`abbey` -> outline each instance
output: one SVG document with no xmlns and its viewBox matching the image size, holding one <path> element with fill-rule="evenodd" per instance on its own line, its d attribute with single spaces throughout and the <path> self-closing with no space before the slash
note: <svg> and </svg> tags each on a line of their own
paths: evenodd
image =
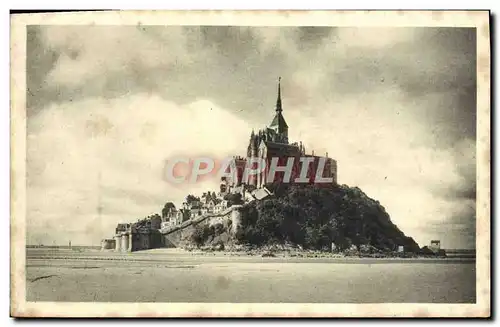
<svg viewBox="0 0 500 327">
<path fill-rule="evenodd" d="M 223 177 L 221 181 L 221 193 L 229 193 L 240 192 L 242 188 L 250 190 L 262 188 L 274 183 L 288 182 L 293 183 L 300 180 L 304 182 L 307 178 L 308 183 L 316 183 L 320 180 L 328 180 L 332 183 L 337 183 L 337 162 L 327 156 L 317 156 L 313 154 L 307 154 L 304 145 L 300 142 L 289 143 L 289 127 L 283 115 L 283 109 L 281 95 L 281 77 L 278 83 L 278 93 L 274 117 L 269 126 L 256 132 L 252 131 L 247 149 L 246 157 L 234 157 L 238 178 L 230 179 Z M 263 170 L 256 174 L 245 174 L 245 170 L 256 165 L 258 161 L 265 162 Z M 287 175 L 283 170 L 287 165 L 291 165 L 291 174 Z M 274 168 L 279 167 L 271 179 L 269 173 Z"/>
</svg>

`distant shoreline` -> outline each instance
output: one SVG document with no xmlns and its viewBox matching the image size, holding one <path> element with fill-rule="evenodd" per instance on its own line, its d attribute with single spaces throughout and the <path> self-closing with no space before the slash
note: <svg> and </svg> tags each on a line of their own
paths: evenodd
<svg viewBox="0 0 500 327">
<path fill-rule="evenodd" d="M 201 261 L 202 263 L 219 262 L 226 262 L 229 260 L 240 263 L 246 262 L 251 263 L 257 262 L 261 263 L 265 262 L 284 263 L 354 263 L 367 264 L 390 263 L 475 263 L 475 256 L 466 256 L 462 257 L 454 256 L 444 257 L 418 256 L 403 258 L 405 257 L 391 257 L 347 256 L 325 252 L 321 253 L 304 253 L 274 252 L 272 256 L 263 256 L 261 252 L 255 252 L 251 253 L 243 252 L 187 250 L 172 248 L 171 249 L 163 248 L 133 252 L 131 253 L 108 250 L 103 251 L 94 249 L 69 249 L 68 247 L 60 248 L 27 248 L 27 261 L 40 260 L 67 260 L 105 262 L 107 261 L 136 262 L 163 262 L 183 258 L 189 260 Z"/>
<path fill-rule="evenodd" d="M 403 262 L 407 262 L 411 260 L 422 261 L 427 261 L 431 260 L 440 261 L 449 261 L 454 260 L 458 261 L 471 260 L 475 260 L 475 254 L 469 254 L 455 253 L 448 256 L 438 256 L 414 254 L 389 253 L 367 254 L 353 254 L 337 253 L 314 251 L 272 251 L 260 250 L 247 252 L 229 251 L 214 251 L 194 250 L 190 251 L 186 250 L 185 251 L 194 255 L 206 256 L 221 255 L 239 257 L 261 257 L 265 258 L 302 259 L 320 259 L 343 260 L 355 260 L 359 259 L 364 260 L 375 260 L 379 261 L 386 260 L 390 262 L 396 260 L 400 260 Z"/>
<path fill-rule="evenodd" d="M 72 245 L 71 247 L 67 245 L 26 245 L 26 248 L 58 248 L 60 249 L 65 248 L 69 249 L 70 248 L 79 248 L 100 249 L 102 245 Z M 475 254 L 477 250 L 473 249 L 443 249 L 447 254 L 462 253 L 466 253 Z M 159 249 L 172 249 L 170 248 L 156 248 Z M 156 250 L 154 249 L 148 249 L 151 250 Z M 141 250 L 144 251 L 149 251 L 147 250 Z M 307 250 L 303 250 L 304 252 Z M 330 252 L 326 252 L 324 253 L 328 253 Z"/>
</svg>

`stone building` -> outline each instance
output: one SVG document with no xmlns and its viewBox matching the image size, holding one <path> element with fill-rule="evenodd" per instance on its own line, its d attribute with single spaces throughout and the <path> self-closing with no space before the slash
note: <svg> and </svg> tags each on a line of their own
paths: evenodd
<svg viewBox="0 0 500 327">
<path fill-rule="evenodd" d="M 171 207 L 166 211 L 161 219 L 161 222 L 160 229 L 163 229 L 178 225 L 187 220 L 190 218 L 190 214 L 189 207 L 187 203 L 183 203 L 183 209 L 181 209 L 177 210 L 175 207 Z"/>
<path fill-rule="evenodd" d="M 431 240 L 429 248 L 434 252 L 439 252 L 441 248 L 440 240 Z"/>
<path fill-rule="evenodd" d="M 305 148 L 301 142 L 290 143 L 288 135 L 289 126 L 287 124 L 283 115 L 283 110 L 281 96 L 281 86 L 279 82 L 278 87 L 278 95 L 275 110 L 275 115 L 269 126 L 257 132 L 252 131 L 247 149 L 247 154 L 246 158 L 240 157 L 234 157 L 234 161 L 236 168 L 236 178 L 230 179 L 223 177 L 221 180 L 220 193 L 235 193 L 239 191 L 237 188 L 243 185 L 251 190 L 256 188 L 260 188 L 273 183 L 283 183 L 286 172 L 277 171 L 273 179 L 269 181 L 269 169 L 273 158 L 277 158 L 277 166 L 282 167 L 286 166 L 289 159 L 293 157 L 293 164 L 290 179 L 290 183 L 295 183 L 295 179 L 299 177 L 304 160 L 299 158 L 304 157 L 310 162 L 306 174 L 307 183 L 314 183 L 319 166 L 320 170 L 321 178 L 333 178 L 333 183 L 337 183 L 337 164 L 335 160 L 328 157 L 328 153 L 324 156 L 318 156 L 313 154 L 307 154 Z M 256 158 L 265 161 L 265 170 L 256 175 L 250 175 L 248 180 L 244 180 L 244 173 L 247 166 L 253 164 L 252 169 L 257 168 Z M 322 162 L 324 162 L 324 167 L 321 169 Z"/>
<path fill-rule="evenodd" d="M 114 242 L 115 250 L 121 252 L 130 252 L 147 249 L 161 247 L 162 243 L 162 237 L 160 232 L 161 226 L 161 217 L 158 215 L 154 215 L 141 220 L 135 223 L 118 224 L 115 231 Z"/>
</svg>

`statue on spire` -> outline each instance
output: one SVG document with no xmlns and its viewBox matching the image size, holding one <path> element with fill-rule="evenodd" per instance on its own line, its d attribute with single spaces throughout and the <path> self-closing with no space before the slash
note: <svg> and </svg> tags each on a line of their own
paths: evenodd
<svg viewBox="0 0 500 327">
<path fill-rule="evenodd" d="M 281 113 L 282 111 L 281 94 L 281 89 L 280 85 L 281 77 L 279 77 L 278 82 L 278 96 L 276 104 L 276 112 Z"/>
</svg>

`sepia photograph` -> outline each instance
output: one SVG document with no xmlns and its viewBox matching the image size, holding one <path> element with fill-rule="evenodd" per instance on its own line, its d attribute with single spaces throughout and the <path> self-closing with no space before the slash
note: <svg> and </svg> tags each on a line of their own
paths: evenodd
<svg viewBox="0 0 500 327">
<path fill-rule="evenodd" d="M 490 317 L 490 55 L 489 13 L 485 11 L 384 11 L 372 12 L 296 11 L 147 12 L 143 11 L 13 14 L 11 26 L 11 315 L 21 317 L 168 317 L 177 316 Z"/>
</svg>

